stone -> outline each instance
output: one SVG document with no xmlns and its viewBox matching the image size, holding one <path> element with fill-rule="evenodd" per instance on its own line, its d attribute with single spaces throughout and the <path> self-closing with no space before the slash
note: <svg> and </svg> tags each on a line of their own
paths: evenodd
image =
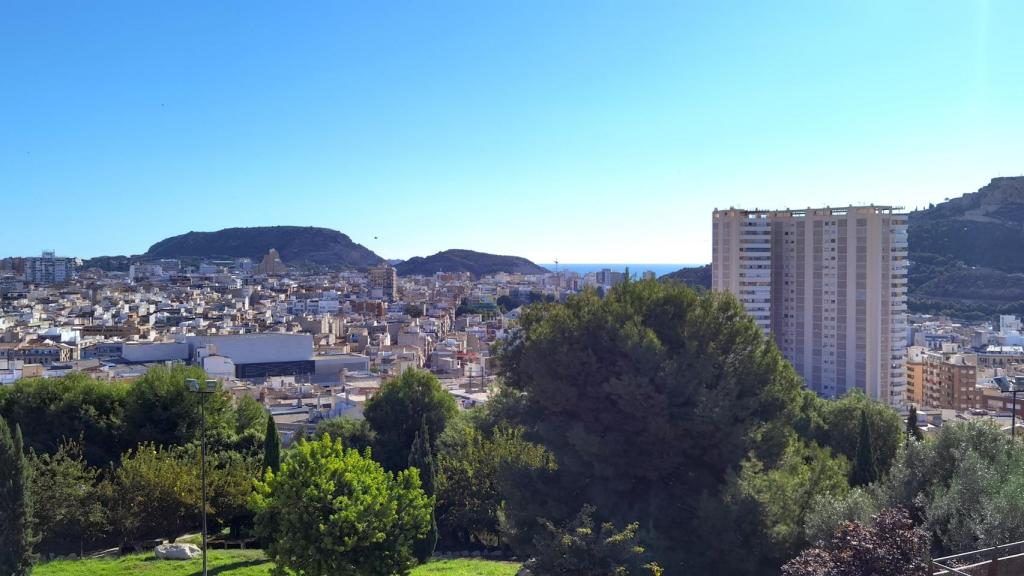
<svg viewBox="0 0 1024 576">
<path fill-rule="evenodd" d="M 201 550 L 196 546 L 192 544 L 186 544 L 173 543 L 159 545 L 153 550 L 157 559 L 170 560 L 190 560 L 201 556 Z"/>
</svg>

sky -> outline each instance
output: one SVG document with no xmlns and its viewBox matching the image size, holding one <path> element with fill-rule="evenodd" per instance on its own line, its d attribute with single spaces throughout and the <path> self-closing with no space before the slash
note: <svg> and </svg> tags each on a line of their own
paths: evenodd
<svg viewBox="0 0 1024 576">
<path fill-rule="evenodd" d="M 1024 1 L 968 0 L 718 2 L 559 0 L 387 2 L 218 0 L 53 2 L 46 0 L 6 0 L 0 4 L 0 255 L 34 255 L 47 248 L 69 256 L 138 254 L 166 236 L 235 226 L 306 225 L 337 229 L 386 258 L 407 258 L 456 247 L 523 256 L 537 261 L 691 263 L 710 262 L 710 215 L 715 208 L 793 208 L 873 203 L 917 207 L 976 190 L 995 176 L 1024 175 Z"/>
</svg>

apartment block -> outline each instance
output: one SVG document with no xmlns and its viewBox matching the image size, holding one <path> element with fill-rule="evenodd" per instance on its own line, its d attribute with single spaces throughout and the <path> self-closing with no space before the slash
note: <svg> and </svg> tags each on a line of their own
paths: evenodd
<svg viewBox="0 0 1024 576">
<path fill-rule="evenodd" d="M 716 210 L 713 214 L 712 289 L 733 293 L 760 327 L 772 335 L 785 357 L 794 365 L 809 389 L 828 399 L 838 397 L 853 389 L 862 389 L 872 398 L 897 405 L 905 402 L 906 292 L 907 258 L 906 215 L 889 206 L 848 207 L 799 210 Z"/>
<path fill-rule="evenodd" d="M 66 283 L 74 278 L 76 270 L 76 259 L 56 256 L 53 251 L 44 251 L 40 257 L 29 257 L 24 259 L 25 279 L 29 282 L 45 285 Z"/>
</svg>

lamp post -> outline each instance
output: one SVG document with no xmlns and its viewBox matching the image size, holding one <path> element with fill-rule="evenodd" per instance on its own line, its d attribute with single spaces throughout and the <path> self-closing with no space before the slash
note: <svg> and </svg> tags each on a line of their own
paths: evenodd
<svg viewBox="0 0 1024 576">
<path fill-rule="evenodd" d="M 191 392 L 201 394 L 201 478 L 202 500 L 201 508 L 202 516 L 202 544 L 203 558 L 202 575 L 207 576 L 207 543 L 208 539 L 207 528 L 207 515 L 206 467 L 205 463 L 206 453 L 205 412 L 206 397 L 216 391 L 217 384 L 216 380 L 206 380 L 202 387 L 197 379 L 186 379 L 187 384 Z"/>
</svg>

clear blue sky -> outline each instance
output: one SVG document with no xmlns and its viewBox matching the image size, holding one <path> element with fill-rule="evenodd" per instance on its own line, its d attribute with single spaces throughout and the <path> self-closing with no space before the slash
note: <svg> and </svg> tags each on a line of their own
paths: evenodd
<svg viewBox="0 0 1024 576">
<path fill-rule="evenodd" d="M 1024 174 L 1024 1 L 945 1 L 603 2 L 588 0 L 423 2 L 95 1 L 5 0 L 0 12 L 0 255 L 31 255 L 46 247 L 75 256 L 142 253 L 153 242 L 185 231 L 272 224 L 316 225 L 339 229 L 386 258 L 405 258 L 455 247 L 526 256 L 540 262 L 700 262 L 710 260 L 710 216 L 714 207 L 798 207 L 876 202 L 916 207 L 974 190 L 995 176 Z"/>
</svg>

